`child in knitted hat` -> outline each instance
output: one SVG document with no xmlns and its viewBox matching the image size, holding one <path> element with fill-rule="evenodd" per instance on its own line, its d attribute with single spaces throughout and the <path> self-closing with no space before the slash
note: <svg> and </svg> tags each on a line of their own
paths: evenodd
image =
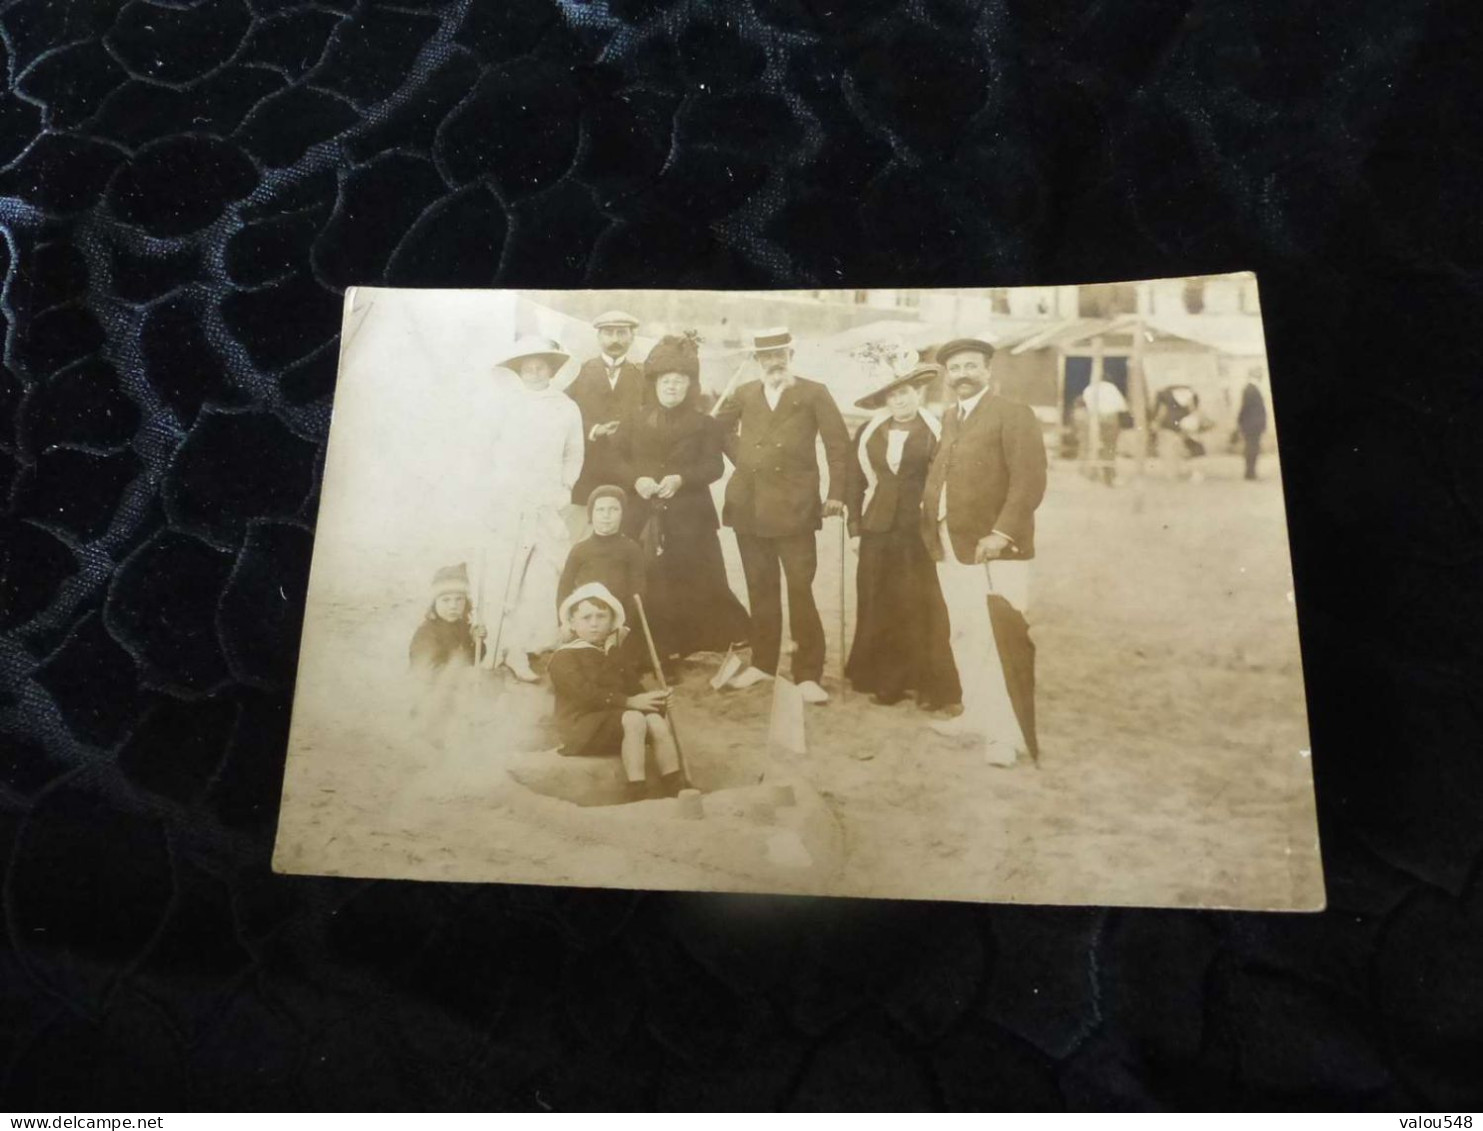
<svg viewBox="0 0 1483 1131">
<path fill-rule="evenodd" d="M 647 782 L 647 752 L 652 747 L 665 792 L 675 794 L 681 783 L 678 753 L 664 710 L 670 695 L 669 691 L 645 691 L 633 666 L 627 662 L 619 645 L 625 620 L 622 603 L 600 583 L 592 582 L 573 591 L 561 605 L 561 622 L 575 638 L 555 651 L 548 668 L 555 693 L 555 720 L 563 756 L 620 756 L 630 794 L 635 800 L 645 795 Z"/>
<path fill-rule="evenodd" d="M 573 546 L 569 554 L 558 585 L 558 611 L 569 594 L 589 583 L 599 583 L 622 602 L 626 621 L 635 620 L 634 595 L 645 596 L 646 567 L 643 552 L 638 543 L 620 531 L 628 498 L 624 489 L 613 485 L 601 485 L 590 493 L 587 503 L 591 534 Z M 636 653 L 629 658 L 638 662 Z"/>
<path fill-rule="evenodd" d="M 475 646 L 475 631 L 471 624 L 471 608 L 467 567 L 462 563 L 438 569 L 433 579 L 429 606 L 421 623 L 413 635 L 409 648 L 409 661 L 413 671 L 430 677 L 449 666 L 469 666 L 474 662 Z"/>
<path fill-rule="evenodd" d="M 423 720 L 427 729 L 424 735 L 435 749 L 442 749 L 447 726 L 453 721 L 455 698 L 462 682 L 447 678 L 452 672 L 470 669 L 475 661 L 475 641 L 484 635 L 483 626 L 472 626 L 469 580 L 465 563 L 440 568 L 435 574 L 431 588 L 429 605 L 409 644 L 409 664 L 413 677 L 409 717 Z"/>
</svg>

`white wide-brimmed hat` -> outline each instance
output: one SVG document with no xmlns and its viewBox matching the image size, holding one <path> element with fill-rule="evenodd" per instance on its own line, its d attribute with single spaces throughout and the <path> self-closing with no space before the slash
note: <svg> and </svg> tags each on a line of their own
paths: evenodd
<svg viewBox="0 0 1483 1131">
<path fill-rule="evenodd" d="M 570 356 L 556 340 L 535 336 L 527 336 L 516 340 L 509 354 L 495 362 L 495 365 L 518 372 L 518 364 L 527 358 L 544 357 L 550 362 L 554 373 L 570 360 Z"/>
</svg>

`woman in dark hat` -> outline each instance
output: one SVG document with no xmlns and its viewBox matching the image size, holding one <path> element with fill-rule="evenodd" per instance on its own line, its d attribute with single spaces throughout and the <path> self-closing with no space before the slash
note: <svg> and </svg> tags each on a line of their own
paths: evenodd
<svg viewBox="0 0 1483 1131">
<path fill-rule="evenodd" d="M 719 522 L 710 487 L 723 473 L 721 434 L 714 421 L 699 410 L 699 364 L 697 342 L 693 336 L 667 336 L 650 351 L 644 373 L 652 388 L 645 404 L 615 436 L 622 486 L 631 493 L 623 528 L 643 546 L 647 563 L 647 612 L 662 663 L 703 651 L 724 651 L 747 640 L 749 622 L 746 611 L 729 588 L 718 533 Z"/>
<path fill-rule="evenodd" d="M 921 409 L 922 390 L 940 374 L 939 366 L 923 365 L 893 379 L 856 403 L 874 414 L 856 435 L 847 503 L 852 534 L 858 534 L 857 607 L 856 633 L 845 671 L 855 689 L 870 693 L 873 702 L 889 706 L 915 692 L 917 704 L 928 711 L 960 702 L 961 690 L 951 651 L 948 617 L 936 570 L 920 534 L 922 495 L 941 427 L 936 418 Z"/>
</svg>

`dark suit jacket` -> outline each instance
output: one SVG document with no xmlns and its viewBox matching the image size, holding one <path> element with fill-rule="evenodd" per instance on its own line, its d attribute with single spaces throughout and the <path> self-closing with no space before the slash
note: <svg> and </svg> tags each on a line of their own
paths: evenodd
<svg viewBox="0 0 1483 1131">
<path fill-rule="evenodd" d="M 922 503 L 922 532 L 930 553 L 938 561 L 943 557 L 937 530 L 940 491 L 946 488 L 948 533 L 957 560 L 971 564 L 977 542 L 997 529 L 1015 542 L 1004 556 L 1023 560 L 1034 557 L 1034 511 L 1045 496 L 1047 461 L 1040 425 L 1029 407 L 986 392 L 965 423 L 958 405 L 952 406 L 944 416 L 941 441 L 928 476 Z"/>
<path fill-rule="evenodd" d="M 739 387 L 719 416 L 726 454 L 736 469 L 726 488 L 723 521 L 737 531 L 763 537 L 786 537 L 820 529 L 822 514 L 816 441 L 822 438 L 829 475 L 829 499 L 843 501 L 851 443 L 839 409 L 824 384 L 796 377 L 794 384 L 784 391 L 775 412 L 767 403 L 760 380 Z"/>
<path fill-rule="evenodd" d="M 912 422 L 911 432 L 903 448 L 899 474 L 892 472 L 887 461 L 889 424 L 878 427 L 866 444 L 866 455 L 877 478 L 876 487 L 867 506 L 863 502 L 868 483 L 858 457 L 860 438 L 868 424 L 862 426 L 855 436 L 849 472 L 849 491 L 845 501 L 848 509 L 851 533 L 882 533 L 893 530 L 908 514 L 913 527 L 917 523 L 926 478 L 938 442 L 926 424 L 919 419 Z"/>
<path fill-rule="evenodd" d="M 584 505 L 591 491 L 599 486 L 611 484 L 631 489 L 631 484 L 620 484 L 615 466 L 615 435 L 589 439 L 592 426 L 616 420 L 621 421 L 641 407 L 645 401 L 646 383 L 642 367 L 630 361 L 624 361 L 616 389 L 609 385 L 603 359 L 593 358 L 586 361 L 565 391 L 577 405 L 581 413 L 585 446 L 582 472 L 573 489 L 572 502 Z"/>
</svg>

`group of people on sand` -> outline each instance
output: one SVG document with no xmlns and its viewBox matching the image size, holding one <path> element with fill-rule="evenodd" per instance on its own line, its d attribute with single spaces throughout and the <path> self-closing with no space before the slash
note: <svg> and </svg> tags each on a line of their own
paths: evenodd
<svg viewBox="0 0 1483 1131">
<path fill-rule="evenodd" d="M 505 668 L 519 682 L 550 681 L 562 754 L 619 755 L 631 790 L 643 794 L 651 751 L 664 791 L 677 790 L 683 773 L 666 710 L 678 662 L 697 653 L 749 653 L 749 662 L 729 665 L 723 689 L 745 689 L 787 674 L 806 704 L 825 704 L 826 637 L 813 591 L 824 519 L 843 520 L 858 549 L 856 629 L 844 672 L 853 687 L 882 707 L 913 698 L 933 731 L 982 744 L 997 766 L 1035 753 L 1033 648 L 1025 618 L 1036 511 L 1046 488 L 1046 454 L 1040 428 L 1030 408 L 998 397 L 991 386 L 992 344 L 963 338 L 938 348 L 935 361 L 897 374 L 856 404 L 870 415 L 852 437 L 827 386 L 794 373 L 792 335 L 784 328 L 758 331 L 749 344 L 759 378 L 727 387 L 711 413 L 701 409 L 699 342 L 694 334 L 663 337 L 639 364 L 630 357 L 639 321 L 618 310 L 594 319 L 601 350 L 561 392 L 551 382 L 571 358 L 554 340 L 523 338 L 498 364 L 520 380 L 486 434 L 487 497 L 477 515 L 478 547 L 467 562 L 438 570 L 427 614 L 411 643 L 412 666 L 431 682 L 453 667 Z M 720 538 L 723 523 L 733 534 L 748 594 L 745 608 L 730 588 Z M 924 393 L 940 376 L 954 402 L 940 419 L 923 406 Z M 790 672 L 781 673 L 785 592 L 792 648 Z M 719 516 L 711 492 L 731 466 Z M 661 690 L 644 690 L 644 673 L 656 675 Z"/>
</svg>

